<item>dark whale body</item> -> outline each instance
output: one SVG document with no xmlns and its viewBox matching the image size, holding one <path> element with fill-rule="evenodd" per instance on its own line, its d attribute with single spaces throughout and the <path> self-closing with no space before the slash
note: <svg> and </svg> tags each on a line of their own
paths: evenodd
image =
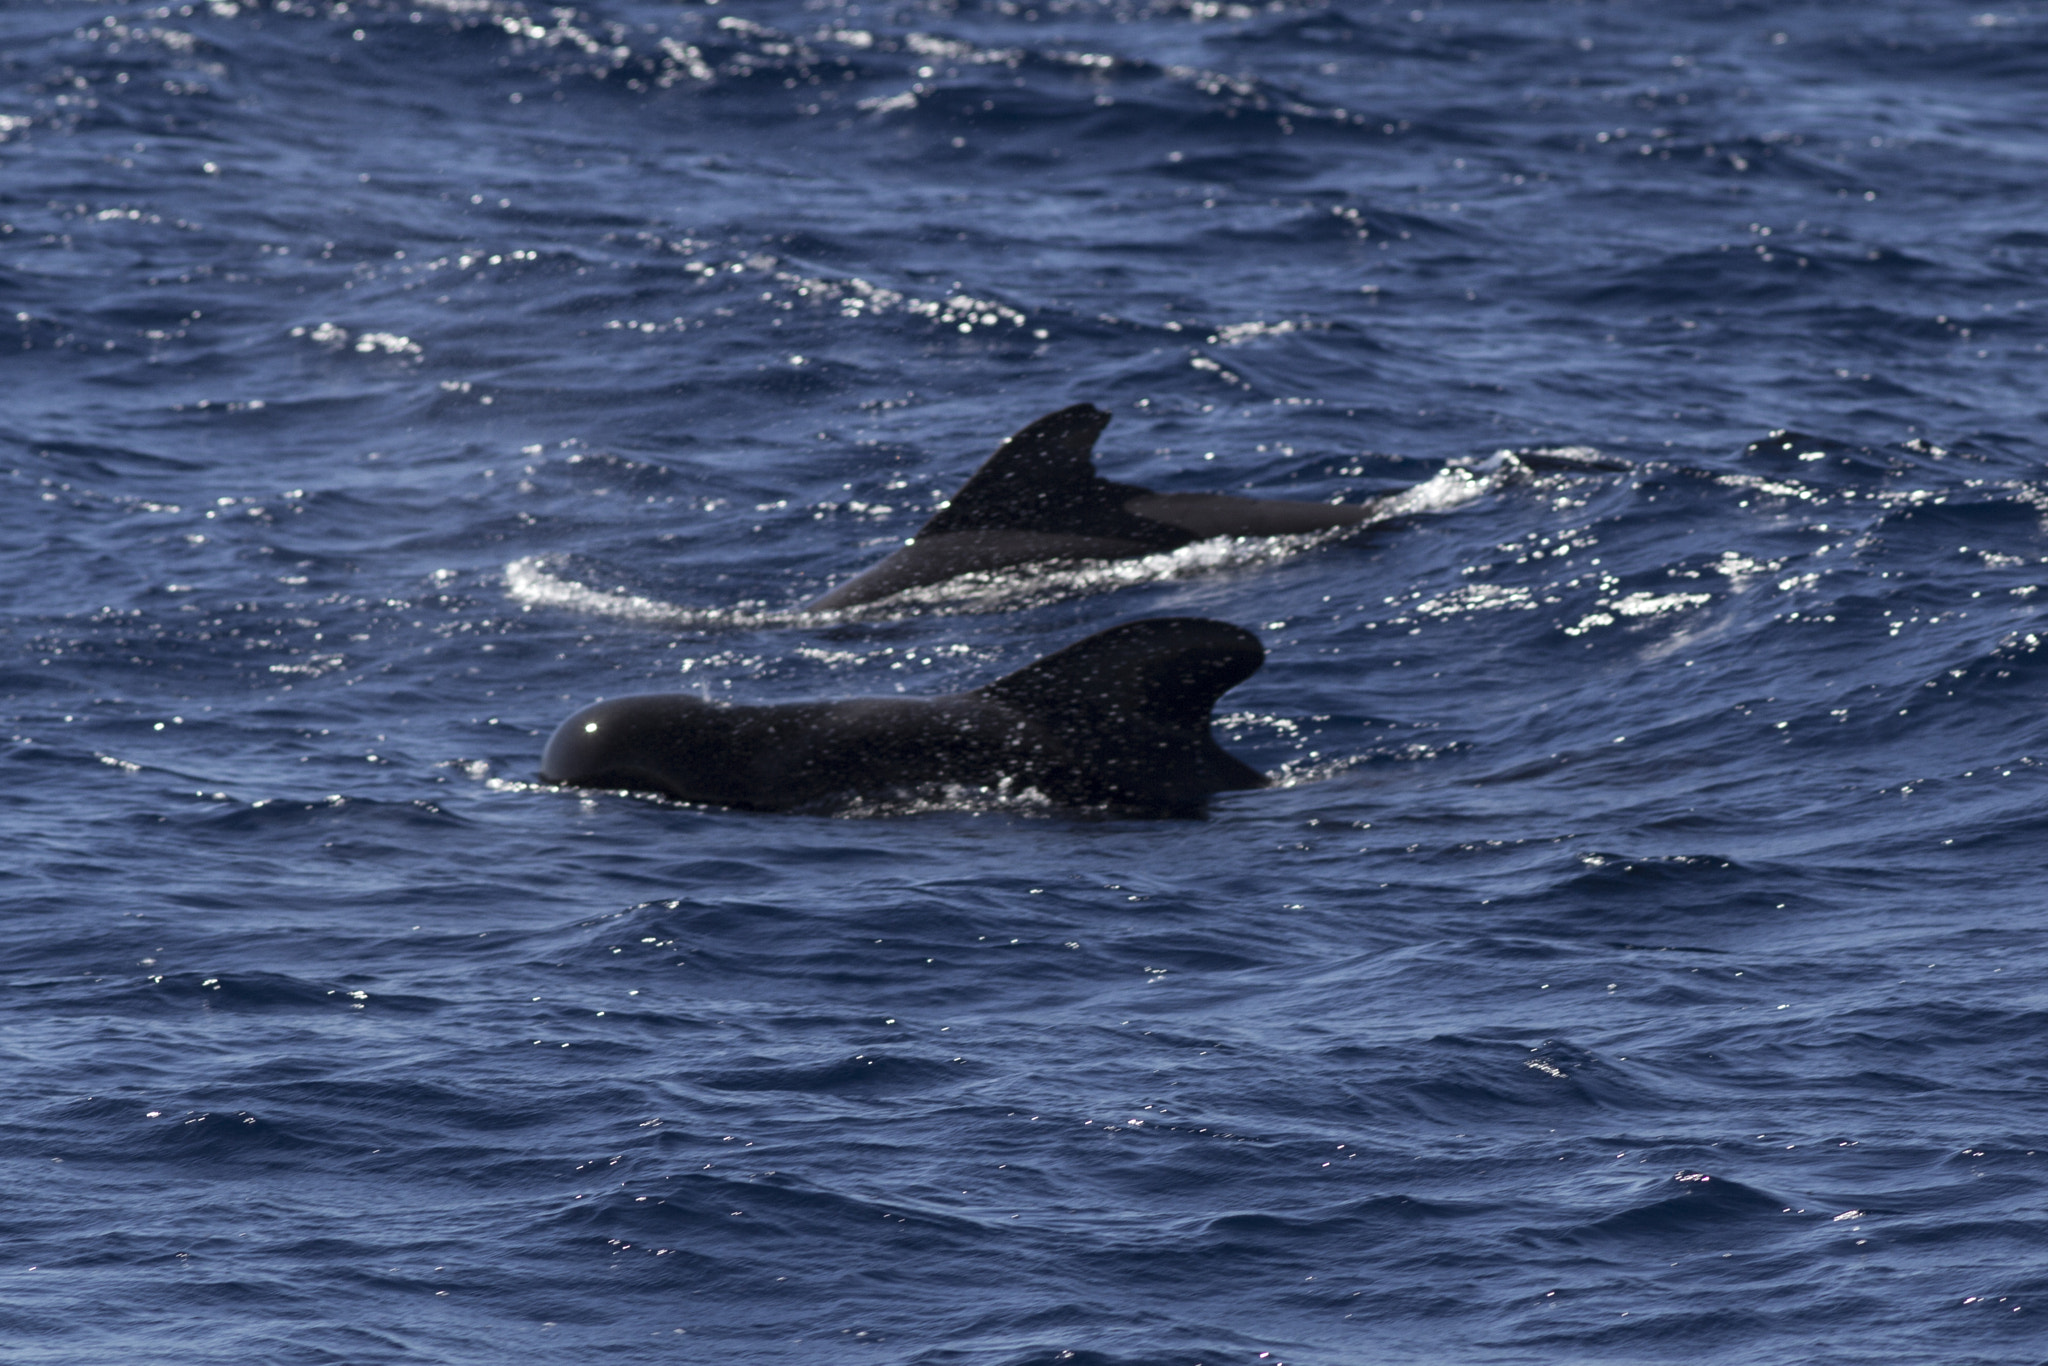
<svg viewBox="0 0 2048 1366">
<path fill-rule="evenodd" d="M 1044 416 L 1010 437 L 906 545 L 869 570 L 810 603 L 812 610 L 845 608 L 971 572 L 1051 559 L 1124 559 L 1160 552 L 1213 536 L 1293 534 L 1361 523 L 1372 511 L 1362 506 L 1251 499 L 1209 494 L 1164 494 L 1102 478 L 1093 467 L 1093 447 L 1112 415 L 1088 404 L 1078 404 Z"/>
<path fill-rule="evenodd" d="M 569 786 L 658 792 L 677 799 L 762 811 L 821 806 L 849 798 L 887 796 L 934 784 L 1033 789 L 1057 804 L 1151 815 L 1196 815 L 1213 792 L 1265 786 L 1267 778 L 1222 750 L 1209 731 L 1216 698 L 1261 668 L 1265 651 L 1255 636 L 1235 626 L 1196 617 L 1132 621 L 1095 634 L 981 688 L 932 698 L 876 698 L 754 706 L 717 703 L 686 695 L 637 695 L 599 702 L 560 725 L 545 749 L 542 778 Z"/>
</svg>

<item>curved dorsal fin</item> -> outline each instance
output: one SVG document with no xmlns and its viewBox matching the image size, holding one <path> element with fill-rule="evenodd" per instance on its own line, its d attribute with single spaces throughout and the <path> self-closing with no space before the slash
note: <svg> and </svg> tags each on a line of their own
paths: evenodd
<svg viewBox="0 0 2048 1366">
<path fill-rule="evenodd" d="M 1113 483 L 1098 476 L 1093 463 L 1094 444 L 1111 419 L 1110 413 L 1083 402 L 1037 419 L 1007 439 L 917 534 L 922 536 L 979 531 L 1024 530 L 1103 536 L 1129 540 L 1149 549 L 1171 549 L 1195 538 L 1185 530 L 1128 513 L 1123 504 L 1148 490 Z"/>
<path fill-rule="evenodd" d="M 1219 697 L 1262 667 L 1265 651 L 1257 637 L 1240 627 L 1209 619 L 1181 617 L 1144 619 L 1112 627 L 1064 648 L 977 690 L 980 695 L 1055 722 L 1085 721 L 1089 730 L 1113 730 L 1132 722 L 1146 722 L 1207 737 L 1211 714 Z"/>
</svg>

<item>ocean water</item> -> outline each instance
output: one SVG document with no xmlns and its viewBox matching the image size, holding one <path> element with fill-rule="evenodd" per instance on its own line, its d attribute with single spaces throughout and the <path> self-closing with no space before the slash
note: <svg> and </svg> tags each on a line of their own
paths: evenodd
<svg viewBox="0 0 2048 1366">
<path fill-rule="evenodd" d="M 0 12 L 0 836 L 0 1356 L 26 1363 L 876 1362 L 944 1366 L 1364 1366 L 1368 1363 L 2036 1363 L 2048 1358 L 2048 720 L 2048 470 L 2048 8 L 2040 4 L 1191 0 L 10 2 Z M 1107 624 L 1153 614 L 1209 615 L 1254 629 L 1270 657 L 1218 710 L 1224 745 L 1277 779 L 1188 821 L 1114 820 L 981 795 L 777 818 L 541 786 L 538 753 L 556 721 L 600 696 L 675 689 L 751 701 L 970 688 Z M 801 605 L 898 545 L 1011 429 L 1081 400 L 1113 409 L 1102 469 L 1150 488 L 1384 502 L 1358 531 L 979 577 L 834 616 Z"/>
</svg>

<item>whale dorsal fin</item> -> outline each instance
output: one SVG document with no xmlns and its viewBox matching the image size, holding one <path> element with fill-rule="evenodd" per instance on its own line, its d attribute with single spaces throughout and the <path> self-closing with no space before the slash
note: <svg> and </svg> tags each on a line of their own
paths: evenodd
<svg viewBox="0 0 2048 1366">
<path fill-rule="evenodd" d="M 1122 792 L 1184 785 L 1192 792 L 1265 786 L 1266 777 L 1223 751 L 1210 732 L 1211 715 L 1219 697 L 1262 667 L 1265 651 L 1255 635 L 1231 624 L 1200 618 L 1156 618 L 1130 622 L 1099 632 L 977 690 L 977 695 L 1024 712 L 1061 734 L 1083 738 L 1100 763 L 1103 790 L 1113 798 Z"/>
<path fill-rule="evenodd" d="M 1111 627 L 1055 652 L 978 690 L 984 696 L 1037 714 L 1075 709 L 1097 714 L 1121 710 L 1177 728 L 1206 727 L 1218 698 L 1262 667 L 1265 651 L 1257 637 L 1243 628 L 1211 619 L 1179 617 L 1143 619 Z"/>
<path fill-rule="evenodd" d="M 1195 538 L 1183 529 L 1129 513 L 1123 504 L 1150 491 L 1102 479 L 1093 466 L 1093 445 L 1111 419 L 1110 413 L 1083 402 L 1041 417 L 1008 438 L 917 534 L 921 537 L 952 533 L 1024 530 L 1110 537 L 1132 541 L 1151 549 L 1172 549 Z"/>
</svg>

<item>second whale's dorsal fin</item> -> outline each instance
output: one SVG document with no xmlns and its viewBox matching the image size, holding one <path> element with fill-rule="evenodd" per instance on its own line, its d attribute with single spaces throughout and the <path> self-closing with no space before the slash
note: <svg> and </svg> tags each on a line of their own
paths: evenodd
<svg viewBox="0 0 2048 1366">
<path fill-rule="evenodd" d="M 1224 752 L 1210 733 L 1211 716 L 1218 698 L 1261 668 L 1265 652 L 1256 635 L 1236 626 L 1211 619 L 1149 618 L 1112 627 L 1062 649 L 977 690 L 975 695 L 1018 709 L 1065 735 L 1089 737 L 1090 748 L 1103 757 L 1105 783 L 1112 789 L 1122 786 L 1119 769 L 1155 770 L 1161 765 L 1197 773 L 1214 788 L 1248 788 L 1266 785 L 1266 777 Z M 1159 782 L 1155 771 L 1146 781 Z"/>
<path fill-rule="evenodd" d="M 1184 530 L 1129 513 L 1123 505 L 1149 491 L 1108 481 L 1097 474 L 1093 461 L 1094 444 L 1111 419 L 1110 413 L 1083 402 L 1041 417 L 1011 436 L 919 531 L 918 537 L 985 531 L 1035 531 L 1118 538 L 1152 549 L 1171 549 L 1195 538 Z"/>
<path fill-rule="evenodd" d="M 1073 405 L 1037 419 L 1005 440 L 925 527 L 921 534 L 997 529 L 1051 529 L 1034 526 L 1050 505 L 1068 505 L 1085 500 L 1099 478 L 1093 465 L 1093 447 L 1111 419 L 1111 414 L 1086 403 Z"/>
</svg>

